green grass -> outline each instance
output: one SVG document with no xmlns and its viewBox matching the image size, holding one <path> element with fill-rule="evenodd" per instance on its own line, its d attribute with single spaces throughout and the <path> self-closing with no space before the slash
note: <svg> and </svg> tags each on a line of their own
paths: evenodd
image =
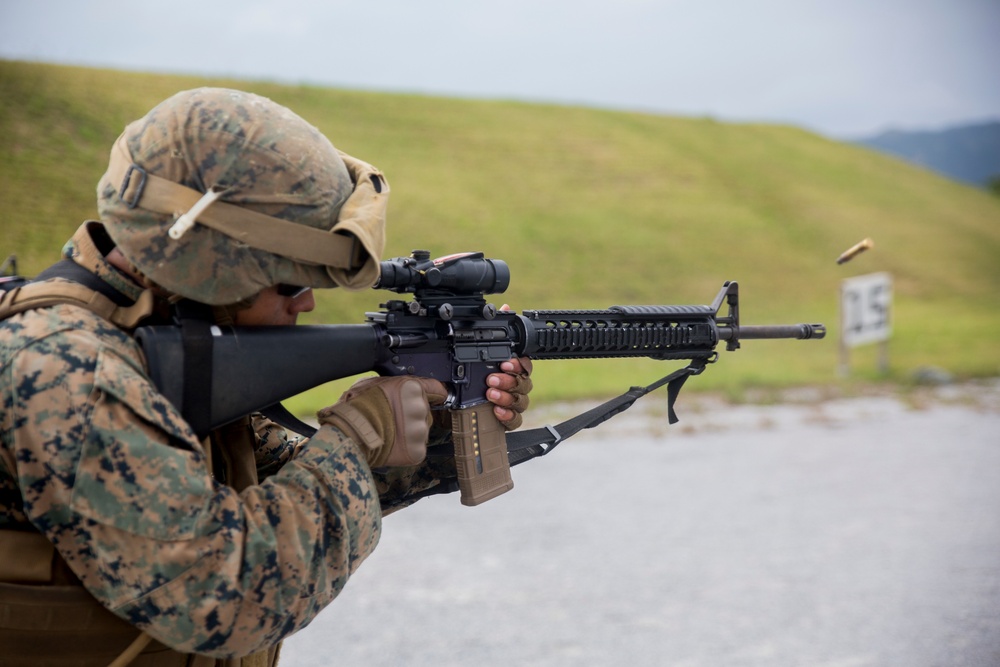
<svg viewBox="0 0 1000 667">
<path fill-rule="evenodd" d="M 824 341 L 749 341 L 688 384 L 693 388 L 738 392 L 750 388 L 838 382 L 837 293 L 843 277 L 884 270 L 894 275 L 895 315 L 888 377 L 875 373 L 873 347 L 854 352 L 857 377 L 902 382 L 918 367 L 934 365 L 961 377 L 1000 375 L 1000 198 L 862 148 L 835 142 L 797 128 L 499 101 L 475 101 L 239 81 L 155 75 L 0 61 L 0 199 L 6 204 L 0 228 L 0 251 L 17 252 L 23 269 L 32 274 L 50 263 L 81 220 L 94 216 L 94 188 L 105 167 L 109 147 L 126 124 L 175 91 L 204 84 L 244 88 L 284 103 L 325 132 L 339 148 L 381 167 L 392 185 L 387 256 L 406 255 L 412 248 L 427 248 L 434 254 L 480 249 L 511 264 L 511 289 L 495 299 L 516 309 L 606 307 L 615 303 L 708 303 L 726 279 L 739 279 L 745 323 L 826 322 L 832 334 Z M 656 379 L 671 369 L 658 361 L 538 363 L 536 397 L 545 400 L 601 396 Z M 321 295 L 309 322 L 360 322 L 386 295 L 333 290 Z M 865 237 L 873 237 L 877 246 L 842 267 L 833 262 L 840 252 Z M 308 412 L 339 394 L 339 384 L 294 401 L 295 409 Z"/>
</svg>

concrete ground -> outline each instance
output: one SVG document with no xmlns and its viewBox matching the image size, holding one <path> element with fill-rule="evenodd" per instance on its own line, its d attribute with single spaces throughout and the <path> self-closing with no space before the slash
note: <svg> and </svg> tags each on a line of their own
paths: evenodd
<svg viewBox="0 0 1000 667">
<path fill-rule="evenodd" d="M 455 495 L 430 498 L 385 520 L 382 542 L 339 598 L 308 627 L 285 643 L 284 665 L 390 666 L 599 665 L 881 667 L 983 667 L 1000 665 L 1000 381 L 928 389 L 903 396 L 876 395 L 831 399 L 818 393 L 784 396 L 782 404 L 730 406 L 713 398 L 683 393 L 677 407 L 682 423 L 667 427 L 662 396 L 652 395 L 609 423 L 567 441 L 548 457 L 514 468 L 514 491 L 476 508 L 463 507 Z M 532 417 L 557 422 L 571 415 L 554 408 Z"/>
</svg>

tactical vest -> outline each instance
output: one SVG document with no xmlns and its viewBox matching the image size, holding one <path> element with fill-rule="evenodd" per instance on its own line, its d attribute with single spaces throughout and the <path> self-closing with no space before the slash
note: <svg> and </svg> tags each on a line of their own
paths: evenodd
<svg viewBox="0 0 1000 667">
<path fill-rule="evenodd" d="M 280 645 L 246 657 L 225 660 L 176 652 L 108 611 L 83 586 L 45 536 L 35 532 L 0 530 L 0 665 L 32 667 L 124 667 L 272 667 L 277 664 Z M 111 293 L 75 282 L 51 281 L 24 284 L 2 294 L 0 298 L 0 321 L 22 311 L 66 303 L 86 308 L 128 331 L 152 312 L 153 294 L 147 289 L 134 304 L 124 304 Z M 248 418 L 214 431 L 204 443 L 209 471 L 238 491 L 257 483 L 252 426 Z M 79 266 L 90 278 L 77 273 L 72 267 L 65 266 L 71 280 L 78 278 L 92 283 L 96 276 Z"/>
</svg>

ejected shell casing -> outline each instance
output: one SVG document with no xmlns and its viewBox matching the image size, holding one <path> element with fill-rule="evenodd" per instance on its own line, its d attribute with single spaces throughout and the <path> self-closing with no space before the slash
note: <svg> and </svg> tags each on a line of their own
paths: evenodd
<svg viewBox="0 0 1000 667">
<path fill-rule="evenodd" d="M 837 260 L 837 264 L 843 264 L 862 252 L 873 247 L 874 243 L 871 238 L 867 238 L 853 246 L 840 255 Z"/>
</svg>

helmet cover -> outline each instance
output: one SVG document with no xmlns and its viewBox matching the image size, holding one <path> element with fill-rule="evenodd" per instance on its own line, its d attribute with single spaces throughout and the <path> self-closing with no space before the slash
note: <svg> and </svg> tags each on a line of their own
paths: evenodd
<svg viewBox="0 0 1000 667">
<path fill-rule="evenodd" d="M 321 132 L 290 110 L 266 98 L 246 92 L 215 88 L 202 88 L 178 93 L 152 109 L 147 115 L 127 126 L 116 147 L 138 171 L 187 187 L 196 193 L 220 192 L 219 201 L 274 218 L 327 232 L 349 234 L 362 245 L 359 264 L 348 269 L 268 251 L 255 244 L 252 232 L 240 239 L 198 223 L 174 239 L 167 233 L 184 211 L 146 204 L 146 200 L 126 196 L 129 175 L 120 182 L 113 148 L 111 165 L 97 186 L 98 210 L 108 232 L 125 257 L 156 284 L 181 296 L 212 305 L 233 304 L 277 283 L 323 288 L 341 285 L 355 290 L 370 287 L 378 277 L 378 261 L 384 245 L 384 216 L 388 187 L 380 173 L 369 165 L 339 153 Z M 369 190 L 365 197 L 351 197 L 364 186 Z M 354 211 L 350 220 L 339 220 L 348 209 Z"/>
</svg>

